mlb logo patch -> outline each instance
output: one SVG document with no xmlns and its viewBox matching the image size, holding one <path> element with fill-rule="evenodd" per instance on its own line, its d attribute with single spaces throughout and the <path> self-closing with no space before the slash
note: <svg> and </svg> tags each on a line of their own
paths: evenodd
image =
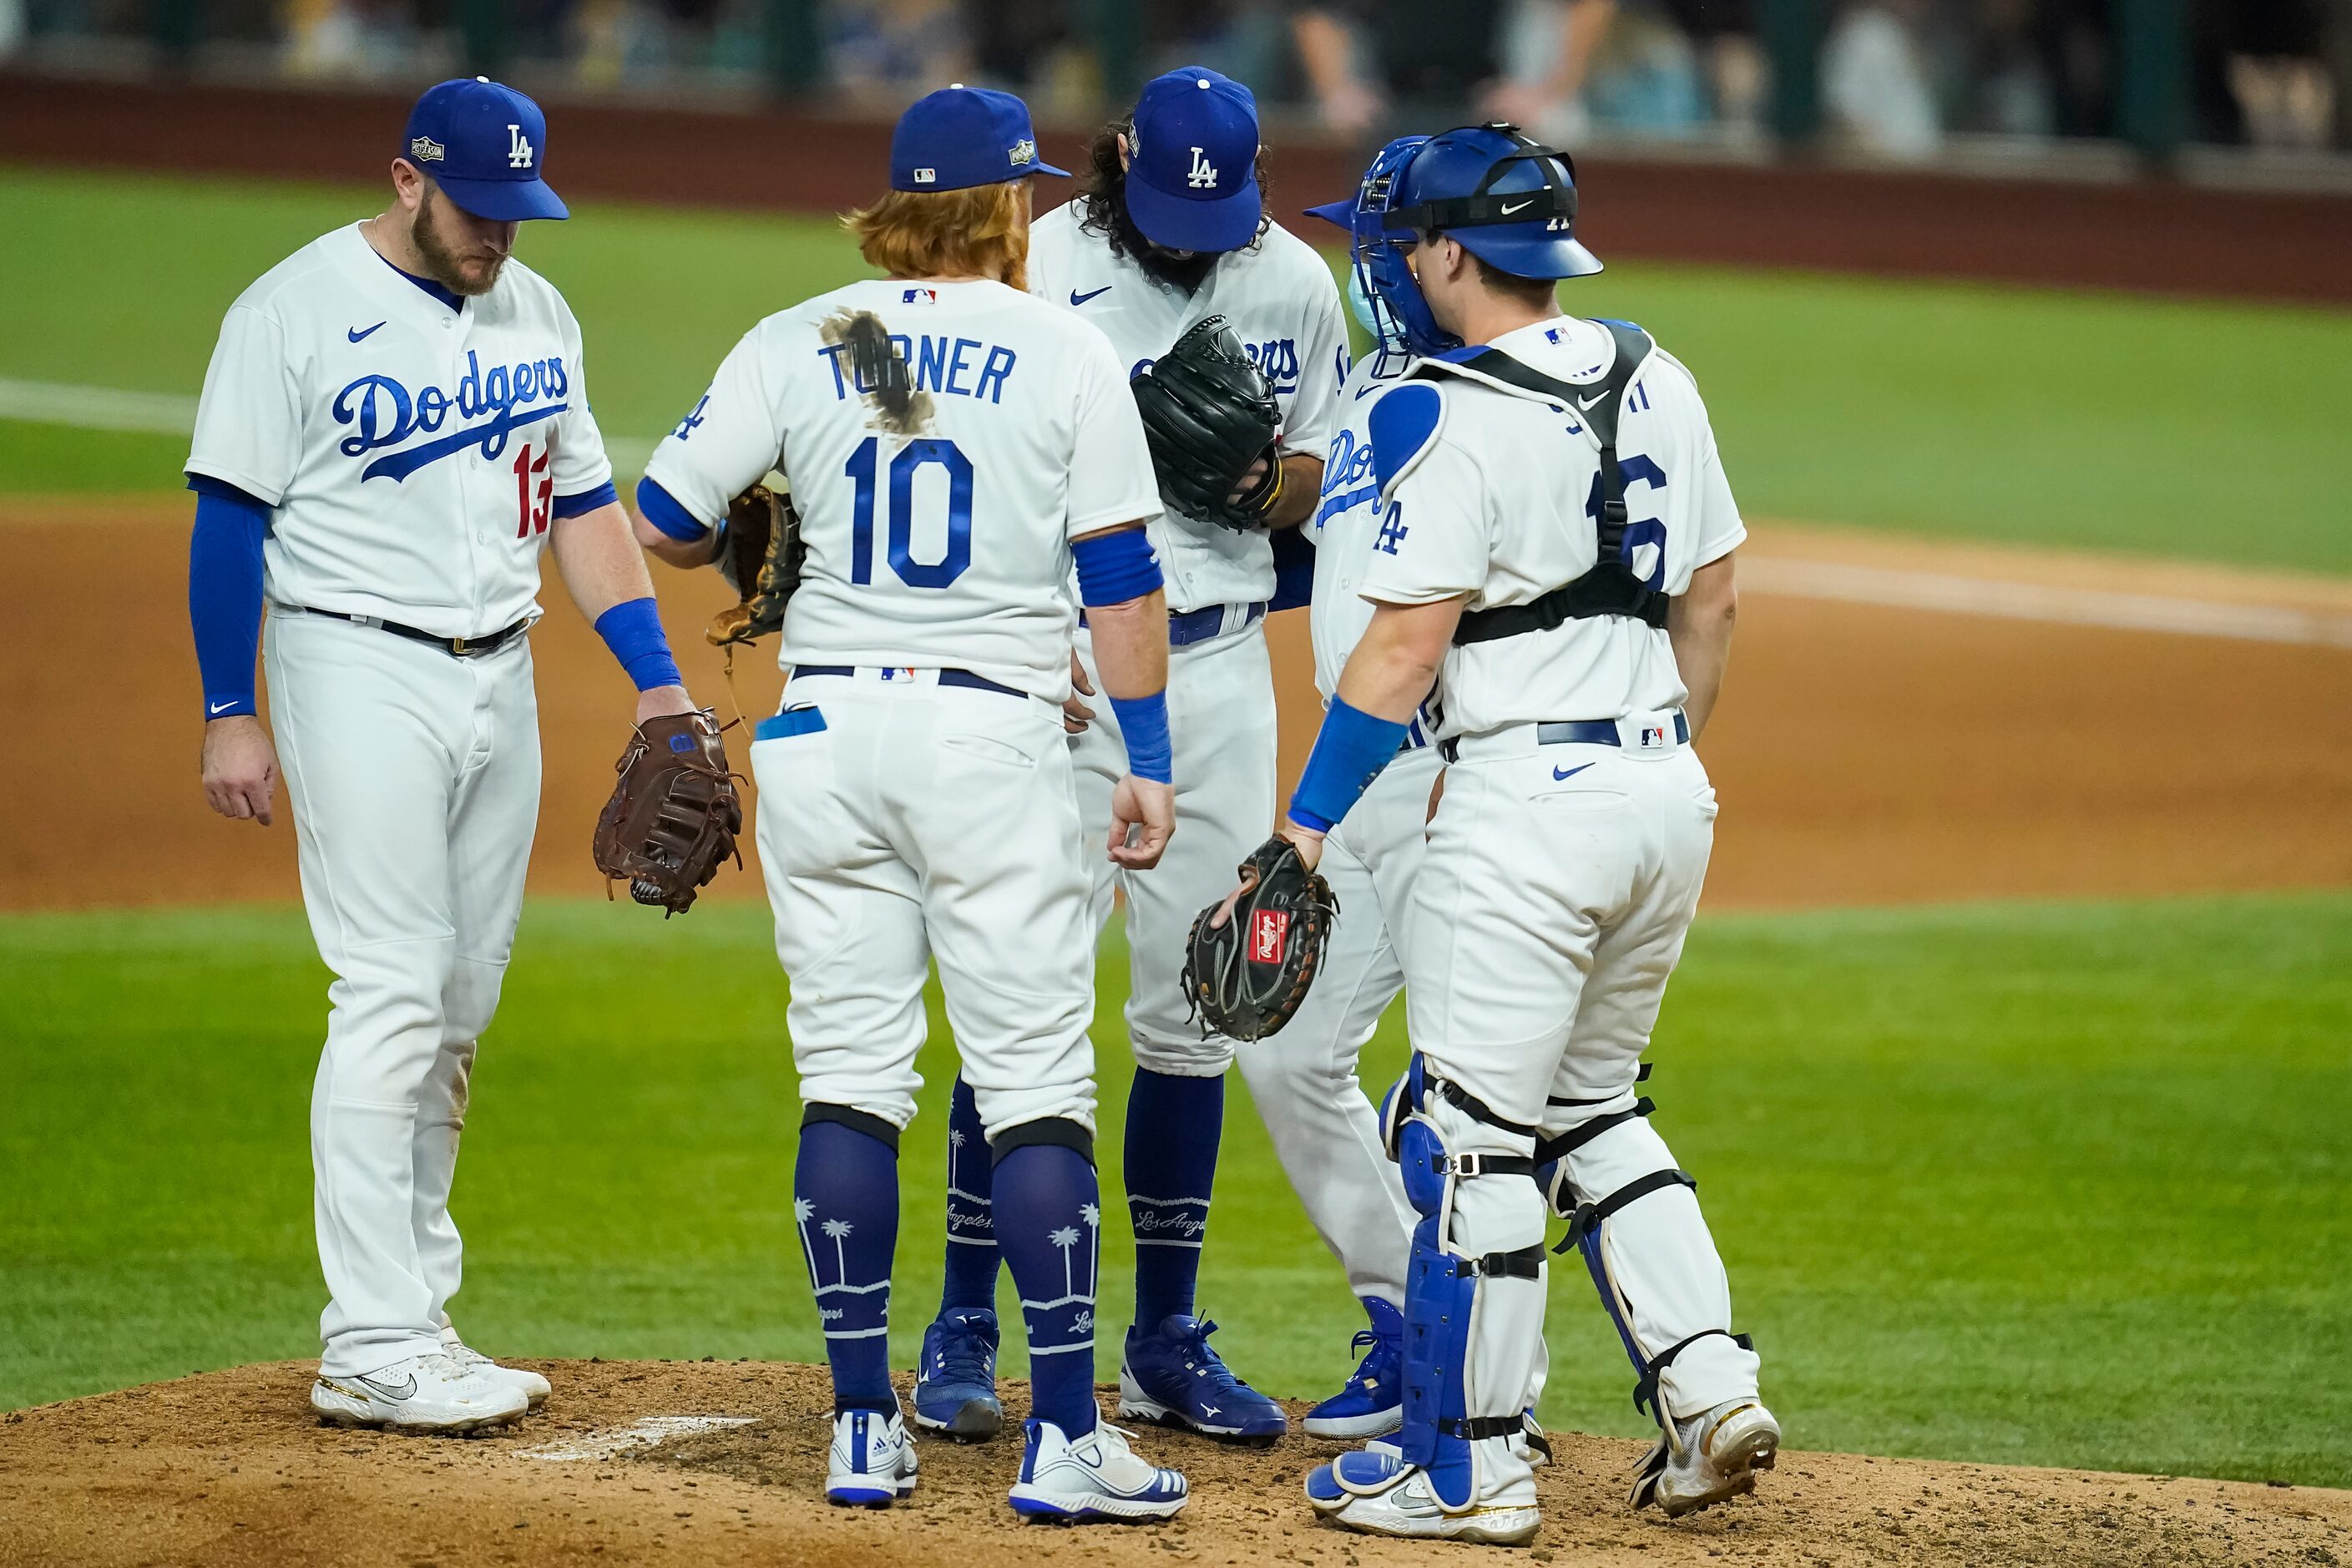
<svg viewBox="0 0 2352 1568">
<path fill-rule="evenodd" d="M 936 290 L 929 288 L 908 288 L 902 292 L 902 303 L 926 305 L 936 304 L 938 297 Z"/>
<path fill-rule="evenodd" d="M 932 167 L 918 167 L 912 171 L 914 182 L 919 184 L 930 184 L 936 182 L 936 169 Z"/>
<path fill-rule="evenodd" d="M 1286 947 L 1287 928 L 1290 917 L 1286 911 L 1263 910 L 1254 912 L 1249 943 L 1250 958 L 1254 963 L 1282 963 Z"/>
<path fill-rule="evenodd" d="M 1655 749 L 1664 746 L 1667 742 L 1668 731 L 1664 726 L 1645 725 L 1640 729 L 1639 747 L 1643 749 Z"/>
</svg>

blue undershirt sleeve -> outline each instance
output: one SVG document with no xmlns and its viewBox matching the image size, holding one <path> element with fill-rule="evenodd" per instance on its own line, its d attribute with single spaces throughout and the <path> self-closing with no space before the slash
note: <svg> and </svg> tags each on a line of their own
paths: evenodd
<svg viewBox="0 0 2352 1568">
<path fill-rule="evenodd" d="M 673 539 L 690 542 L 706 538 L 711 531 L 664 488 L 650 479 L 641 479 L 636 489 L 636 500 L 640 514 L 659 531 Z"/>
<path fill-rule="evenodd" d="M 1306 534 L 1306 524 L 1276 531 L 1269 536 L 1276 577 L 1276 591 L 1268 605 L 1268 614 L 1310 605 L 1317 546 Z"/>
<path fill-rule="evenodd" d="M 191 475 L 190 487 L 198 496 L 190 551 L 189 611 L 207 720 L 257 713 L 255 668 L 259 642 L 264 579 L 263 547 L 270 509 L 257 498 L 224 481 Z"/>
<path fill-rule="evenodd" d="M 566 519 L 585 514 L 617 502 L 617 491 L 614 483 L 609 480 L 593 489 L 570 496 L 556 496 L 551 509 L 555 519 Z"/>
</svg>

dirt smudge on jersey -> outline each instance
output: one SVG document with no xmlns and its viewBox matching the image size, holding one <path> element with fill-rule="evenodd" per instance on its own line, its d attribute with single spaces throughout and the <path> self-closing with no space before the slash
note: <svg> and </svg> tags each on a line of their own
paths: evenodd
<svg viewBox="0 0 2352 1568">
<path fill-rule="evenodd" d="M 916 389 L 912 369 L 891 339 L 887 327 L 872 311 L 843 310 L 824 319 L 818 329 L 824 341 L 845 348 L 859 396 L 874 412 L 882 429 L 896 435 L 913 435 L 930 429 L 934 405 L 930 394 Z"/>
</svg>

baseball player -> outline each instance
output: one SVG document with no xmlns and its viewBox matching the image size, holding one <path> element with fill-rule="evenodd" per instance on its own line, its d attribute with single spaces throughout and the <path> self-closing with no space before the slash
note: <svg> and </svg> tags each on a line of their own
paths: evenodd
<svg viewBox="0 0 2352 1568">
<path fill-rule="evenodd" d="M 1717 806 L 1693 746 L 1720 691 L 1735 605 L 1732 553 L 1745 535 L 1692 377 L 1634 326 L 1561 316 L 1554 280 L 1600 269 L 1574 236 L 1575 194 L 1569 161 L 1503 124 L 1392 145 L 1364 183 L 1351 216 L 1360 281 L 1423 361 L 1376 401 L 1368 423 L 1382 521 L 1360 588 L 1372 612 L 1343 669 L 1281 833 L 1311 866 L 1408 743 L 1433 681 L 1444 777 L 1402 949 L 1413 1059 L 1382 1107 L 1382 1131 L 1420 1220 L 1407 1279 L 1403 1431 L 1314 1471 L 1306 1489 L 1318 1510 L 1368 1533 L 1521 1544 L 1539 1525 L 1523 1413 L 1542 1375 L 1546 1197 L 1563 1214 L 1619 1326 L 1663 1432 L 1633 1499 L 1682 1513 L 1748 1489 L 1776 1453 L 1780 1429 L 1757 1396 L 1757 1357 L 1730 1328 L 1728 1284 L 1692 1189 L 1635 1098 L 1643 1051 L 1700 892 Z"/>
<path fill-rule="evenodd" d="M 1122 1357 L 1120 1413 L 1238 1441 L 1270 1441 L 1287 1428 L 1281 1407 L 1234 1375 L 1205 1340 L 1214 1325 L 1197 1313 L 1195 1289 L 1223 1124 L 1223 1080 L 1234 1047 L 1193 1021 L 1179 984 L 1182 941 L 1199 907 L 1220 896 L 1275 810 L 1276 710 L 1262 621 L 1277 587 L 1273 538 L 1296 527 L 1314 508 L 1337 395 L 1349 359 L 1343 311 L 1328 268 L 1310 247 L 1268 217 L 1258 178 L 1259 138 L 1255 100 L 1244 85 L 1191 66 L 1149 82 L 1130 116 L 1098 132 L 1079 198 L 1038 219 L 1030 259 L 1030 291 L 1108 333 L 1125 377 L 1145 370 L 1205 317 L 1223 315 L 1271 388 L 1280 411 L 1279 466 L 1254 526 L 1242 531 L 1154 506 L 1148 527 L 1167 577 L 1171 716 L 1181 833 L 1165 863 L 1148 879 L 1097 865 L 1090 906 L 1097 929 L 1124 891 L 1132 982 L 1126 1016 L 1137 1068 L 1127 1113 L 1124 1171 L 1136 1248 L 1136 1306 Z M 957 1153 L 978 1143 L 969 1097 L 959 1093 L 950 1131 L 953 1190 L 941 1312 L 927 1335 L 916 1393 L 919 1423 L 982 1437 L 996 1429 L 994 1281 L 984 1168 Z M 1122 765 L 1123 721 L 1078 703 L 1072 750 L 1087 836 L 1105 831 Z M 1099 685 L 1090 614 L 1077 639 L 1081 697 Z"/>
<path fill-rule="evenodd" d="M 780 464 L 789 472 L 806 557 L 782 622 L 782 659 L 791 672 L 782 712 L 759 723 L 750 756 L 760 790 L 758 836 L 791 994 L 790 1027 L 804 1106 L 793 1200 L 831 1363 L 836 1401 L 826 1491 L 835 1503 L 885 1506 L 914 1489 L 918 1465 L 887 1373 L 887 1311 L 898 1206 L 897 1140 L 914 1111 L 928 965 L 934 957 L 992 1166 L 995 1232 L 1021 1298 L 1032 1357 L 1034 1409 L 1012 1505 L 1028 1516 L 1139 1520 L 1172 1516 L 1187 1500 L 1183 1477 L 1141 1461 L 1094 1405 L 1094 1280 L 1098 1258 L 1088 858 L 1140 874 L 1159 862 L 1173 830 L 1163 578 L 1142 523 L 1158 507 L 1143 432 L 1122 365 L 1097 327 L 1023 292 L 1033 175 L 1062 174 L 1038 161 L 1027 110 L 1011 95 L 956 87 L 921 99 L 899 121 L 891 148 L 891 194 L 847 220 L 866 258 L 887 275 L 821 296 L 761 321 L 730 353 L 699 406 L 657 449 L 640 490 L 641 538 L 679 564 L 711 559 L 730 500 Z M 1069 696 L 1073 570 L 1124 745 L 1095 849 L 1084 849 L 1061 706 Z"/>
<path fill-rule="evenodd" d="M 480 78 L 436 85 L 415 104 L 391 169 L 394 203 L 377 217 L 325 234 L 261 277 L 228 310 L 204 386 L 187 474 L 197 497 L 189 600 L 205 693 L 204 789 L 221 815 L 270 824 L 280 763 L 295 812 L 301 887 L 320 956 L 337 977 L 310 1114 L 318 1247 L 330 1295 L 311 1405 L 325 1421 L 424 1431 L 459 1431 L 509 1423 L 549 1393 L 537 1373 L 498 1366 L 463 1343 L 446 1310 L 460 1282 L 460 1242 L 447 1208 L 477 1043 L 494 1013 L 519 912 L 538 813 L 541 765 L 530 647 L 543 549 L 638 688 L 637 720 L 691 713 L 586 396 L 579 325 L 557 290 L 512 257 L 520 222 L 569 216 L 542 176 L 548 138 L 541 110 L 520 92 Z M 264 619 L 272 731 L 257 718 L 253 665 Z"/>
</svg>

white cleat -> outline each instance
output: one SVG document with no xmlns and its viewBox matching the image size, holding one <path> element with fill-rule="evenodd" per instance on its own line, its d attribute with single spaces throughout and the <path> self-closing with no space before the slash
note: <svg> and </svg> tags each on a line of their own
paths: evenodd
<svg viewBox="0 0 2352 1568">
<path fill-rule="evenodd" d="M 1675 1519 L 1754 1490 L 1757 1471 L 1774 1468 L 1781 1430 L 1769 1411 L 1755 1399 L 1729 1400 L 1696 1415 L 1672 1420 L 1638 1474 L 1631 1500 L 1636 1510 L 1654 1503 Z"/>
<path fill-rule="evenodd" d="M 852 1409 L 834 1415 L 826 1486 L 826 1500 L 835 1505 L 885 1508 L 916 1489 L 919 1466 L 914 1446 L 898 1414 Z"/>
<path fill-rule="evenodd" d="M 1008 1495 L 1012 1507 L 1026 1520 L 1067 1522 L 1094 1520 L 1144 1521 L 1168 1519 L 1181 1510 L 1189 1499 L 1188 1482 L 1179 1471 L 1152 1466 L 1131 1451 L 1127 1431 L 1098 1419 L 1094 1430 L 1072 1442 L 1055 1424 L 1033 1418 L 1024 1423 L 1024 1452 L 1019 1478 Z"/>
<path fill-rule="evenodd" d="M 379 1427 L 400 1433 L 463 1434 L 508 1425 L 524 1415 L 530 1403 L 520 1388 L 486 1377 L 446 1353 L 433 1353 L 406 1359 L 362 1375 L 319 1376 L 310 1392 L 310 1405 L 322 1423 L 351 1427 Z"/>
<path fill-rule="evenodd" d="M 523 1369 L 503 1366 L 464 1343 L 452 1324 L 440 1331 L 445 1353 L 479 1376 L 519 1389 L 525 1394 L 530 1410 L 536 1411 L 543 1405 L 551 1392 L 550 1382 L 540 1373 Z"/>
<path fill-rule="evenodd" d="M 1407 1539 L 1441 1540 L 1508 1546 L 1526 1545 L 1534 1539 L 1540 1526 L 1539 1510 L 1533 1505 L 1477 1505 L 1460 1512 L 1449 1512 L 1438 1502 L 1427 1473 L 1415 1466 L 1400 1469 L 1395 1479 L 1381 1490 L 1353 1494 L 1336 1508 L 1317 1507 L 1331 1521 L 1359 1532 Z"/>
</svg>

